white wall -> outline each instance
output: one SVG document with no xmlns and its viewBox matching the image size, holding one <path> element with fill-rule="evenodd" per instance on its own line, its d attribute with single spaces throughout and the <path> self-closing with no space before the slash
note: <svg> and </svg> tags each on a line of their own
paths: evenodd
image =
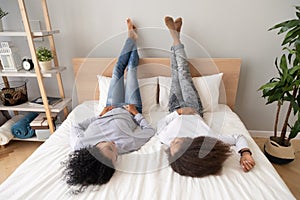
<svg viewBox="0 0 300 200">
<path fill-rule="evenodd" d="M 261 92 L 256 91 L 260 85 L 268 81 L 272 76 L 277 74 L 273 63 L 276 56 L 280 56 L 282 36 L 277 36 L 276 31 L 268 32 L 267 29 L 279 22 L 295 17 L 294 5 L 299 5 L 300 1 L 274 0 L 191 0 L 187 1 L 171 0 L 160 1 L 156 0 L 148 1 L 129 0 L 125 1 L 81 0 L 48 0 L 48 4 L 53 27 L 60 29 L 61 33 L 55 37 L 60 64 L 68 67 L 68 71 L 63 73 L 63 80 L 68 97 L 72 95 L 73 83 L 71 60 L 74 57 L 96 56 L 101 57 L 117 57 L 126 35 L 125 17 L 131 17 L 137 25 L 139 29 L 141 53 L 141 57 L 158 56 L 166 56 L 171 44 L 171 40 L 165 27 L 163 19 L 166 14 L 176 17 L 180 16 L 184 18 L 183 33 L 183 41 L 186 45 L 188 57 L 208 56 L 213 57 L 238 57 L 242 59 L 242 65 L 236 105 L 236 110 L 248 129 L 269 131 L 273 129 L 275 105 L 265 106 L 265 100 L 261 98 Z M 11 13 L 4 21 L 5 28 L 13 28 L 18 27 L 21 19 L 18 13 L 17 0 L 1 0 L 0 6 Z M 39 0 L 26 0 L 30 13 L 29 18 L 42 20 L 42 15 L 39 9 Z M 24 39 L 18 39 L 17 43 L 26 46 Z M 54 94 L 56 87 L 51 87 L 51 80 L 48 85 Z M 28 50 L 22 48 L 25 56 Z"/>
</svg>

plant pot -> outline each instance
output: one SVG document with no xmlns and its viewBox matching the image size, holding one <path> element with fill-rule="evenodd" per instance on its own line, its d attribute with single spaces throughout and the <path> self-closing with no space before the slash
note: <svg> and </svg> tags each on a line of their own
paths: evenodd
<svg viewBox="0 0 300 200">
<path fill-rule="evenodd" d="M 42 72 L 43 71 L 47 71 L 52 69 L 52 61 L 47 61 L 43 62 L 39 62 L 39 64 Z"/>
<path fill-rule="evenodd" d="M 290 143 L 289 146 L 282 146 L 280 145 L 275 141 L 270 138 L 265 142 L 264 147 L 264 152 L 266 156 L 272 163 L 281 164 L 286 164 L 292 162 L 295 158 L 295 151 Z"/>
</svg>

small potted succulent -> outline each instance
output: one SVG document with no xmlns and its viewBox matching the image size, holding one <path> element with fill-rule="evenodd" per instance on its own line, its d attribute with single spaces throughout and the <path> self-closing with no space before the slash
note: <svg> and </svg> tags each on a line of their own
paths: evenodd
<svg viewBox="0 0 300 200">
<path fill-rule="evenodd" d="M 8 13 L 8 12 L 3 11 L 1 7 L 0 8 L 0 31 L 3 31 L 2 20 L 2 18 L 6 16 Z"/>
<path fill-rule="evenodd" d="M 52 67 L 52 62 L 53 56 L 52 51 L 45 47 L 39 47 L 36 52 L 37 58 L 42 71 L 46 71 L 51 69 Z"/>
</svg>

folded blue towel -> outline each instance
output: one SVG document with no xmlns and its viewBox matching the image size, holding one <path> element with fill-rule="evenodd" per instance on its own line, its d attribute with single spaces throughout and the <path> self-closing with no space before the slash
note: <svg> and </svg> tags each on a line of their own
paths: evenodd
<svg viewBox="0 0 300 200">
<path fill-rule="evenodd" d="M 38 113 L 32 112 L 30 112 L 22 118 L 11 127 L 12 134 L 16 137 L 19 138 L 24 139 L 32 137 L 35 133 L 35 132 L 30 126 L 30 122 L 38 116 Z"/>
</svg>

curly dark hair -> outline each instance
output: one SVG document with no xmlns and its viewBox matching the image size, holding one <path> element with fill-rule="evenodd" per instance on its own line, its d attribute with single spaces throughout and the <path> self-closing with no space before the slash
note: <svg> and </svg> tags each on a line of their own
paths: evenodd
<svg viewBox="0 0 300 200">
<path fill-rule="evenodd" d="M 181 175 L 193 177 L 202 177 L 210 175 L 218 175 L 221 173 L 223 164 L 227 158 L 231 155 L 230 145 L 223 142 L 215 138 L 205 136 L 201 136 L 193 139 L 189 138 L 186 138 L 178 151 L 172 156 L 168 151 L 168 158 L 172 169 Z"/>
<path fill-rule="evenodd" d="M 63 163 L 66 168 L 63 173 L 64 178 L 67 184 L 71 186 L 80 186 L 79 190 L 78 190 L 73 193 L 78 193 L 84 191 L 88 185 L 101 185 L 106 183 L 110 180 L 113 175 L 115 171 L 112 161 L 103 155 L 96 146 L 92 146 L 94 147 L 83 148 L 79 150 L 76 150 L 69 155 L 67 160 Z"/>
</svg>

